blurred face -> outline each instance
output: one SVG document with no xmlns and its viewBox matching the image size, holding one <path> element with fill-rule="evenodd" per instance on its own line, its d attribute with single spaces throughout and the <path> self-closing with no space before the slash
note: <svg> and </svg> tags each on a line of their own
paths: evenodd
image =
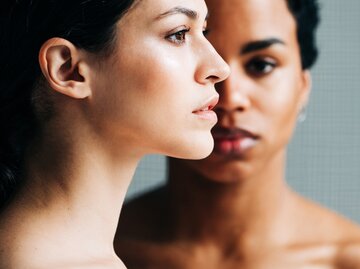
<svg viewBox="0 0 360 269">
<path fill-rule="evenodd" d="M 98 132 L 112 143 L 125 143 L 131 147 L 140 150 L 135 154 L 159 153 L 182 158 L 202 158 L 211 153 L 213 146 L 213 139 L 210 131 L 217 121 L 217 116 L 212 109 L 218 101 L 218 94 L 215 90 L 214 84 L 221 81 L 229 75 L 229 68 L 204 36 L 206 26 L 207 8 L 203 0 L 141 0 L 119 21 L 117 34 L 116 53 L 96 70 L 96 79 L 93 83 L 96 90 L 92 97 Z"/>
<path fill-rule="evenodd" d="M 195 162 L 186 162 L 207 178 L 217 181 L 234 181 L 251 176 L 271 166 L 272 162 L 277 159 L 283 159 L 286 146 L 291 136 L 300 110 L 307 100 L 309 88 L 309 74 L 301 69 L 301 62 L 296 33 L 296 23 L 289 10 L 285 0 L 207 0 L 210 15 L 208 39 L 230 66 L 231 73 L 228 79 L 217 86 L 221 98 L 216 109 L 220 121 L 213 130 L 215 145 L 214 151 L 207 159 Z"/>
</svg>

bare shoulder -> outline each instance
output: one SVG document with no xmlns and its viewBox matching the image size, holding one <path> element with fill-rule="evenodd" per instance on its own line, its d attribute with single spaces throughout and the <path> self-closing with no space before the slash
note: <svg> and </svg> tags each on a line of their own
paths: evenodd
<svg viewBox="0 0 360 269">
<path fill-rule="evenodd" d="M 64 236 L 57 237 L 56 233 L 46 233 L 48 227 L 39 225 L 35 225 L 35 227 L 30 227 L 29 222 L 23 221 L 25 225 L 20 225 L 21 221 L 12 221 L 10 217 L 6 220 L 0 221 L 0 268 L 13 269 L 25 268 L 28 269 L 91 269 L 127 269 L 114 253 L 111 257 L 105 257 L 99 256 L 95 258 L 89 258 L 90 255 L 82 255 L 79 249 L 69 250 L 69 245 L 63 244 L 68 240 L 63 240 Z M 49 234 L 55 235 L 51 237 Z"/>
<path fill-rule="evenodd" d="M 357 241 L 350 242 L 343 244 L 343 245 L 340 250 L 338 256 L 336 260 L 337 265 L 336 263 L 338 269 L 359 269 L 360 267 L 360 239 L 359 241 L 355 242 Z"/>
<path fill-rule="evenodd" d="M 40 266 L 36 265 L 32 266 L 28 264 L 23 265 L 25 266 L 11 267 L 15 269 L 21 268 L 36 269 L 50 269 L 48 268 L 57 269 L 126 269 L 126 268 L 122 263 L 120 264 L 116 264 L 112 263 L 112 264 L 107 263 L 103 264 L 99 263 L 94 264 L 90 263 L 76 264 L 62 264 L 58 263 L 60 264 L 52 264 L 42 265 Z"/>
<path fill-rule="evenodd" d="M 50 268 L 55 269 L 126 269 L 125 265 L 119 260 L 117 259 L 113 259 L 115 260 L 95 260 L 83 262 L 72 262 L 65 264 L 66 263 L 61 263 L 49 265 L 49 264 L 40 268 L 33 268 L 36 269 L 46 269 Z"/>
<path fill-rule="evenodd" d="M 317 239 L 324 242 L 328 241 L 341 243 L 354 242 L 360 241 L 360 226 L 354 222 L 347 218 L 333 211 L 305 198 L 299 196 L 295 199 L 297 199 L 302 209 L 299 215 L 299 219 L 306 220 L 307 225 L 302 226 L 303 230 L 310 236 L 314 237 L 315 234 Z"/>
<path fill-rule="evenodd" d="M 66 260 L 66 258 L 58 257 L 54 259 L 47 259 L 42 257 L 18 255 L 14 258 L 4 260 L 0 261 L 0 268 L 15 269 L 23 268 L 32 269 L 50 269 L 48 268 L 57 269 L 126 269 L 125 265 L 121 261 L 120 259 L 114 257 L 113 259 L 97 259 L 87 260 L 87 256 L 83 261 L 75 260 Z"/>
</svg>

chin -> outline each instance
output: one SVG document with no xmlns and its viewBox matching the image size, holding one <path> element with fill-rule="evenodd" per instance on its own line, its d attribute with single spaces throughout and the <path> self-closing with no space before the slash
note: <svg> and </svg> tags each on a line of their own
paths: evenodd
<svg viewBox="0 0 360 269">
<path fill-rule="evenodd" d="M 165 154 L 171 157 L 182 159 L 194 160 L 198 160 L 203 159 L 207 157 L 212 153 L 214 146 L 214 141 L 210 132 L 209 133 L 205 135 L 197 136 L 196 138 L 192 137 L 193 138 L 189 141 L 187 137 L 186 141 L 180 142 L 177 144 L 175 152 L 172 153 L 174 154 Z M 181 145 L 180 147 L 178 146 Z"/>
<path fill-rule="evenodd" d="M 197 161 L 186 161 L 186 164 L 191 167 L 195 171 L 205 179 L 210 182 L 214 182 L 222 184 L 233 184 L 240 183 L 249 178 L 256 172 L 252 163 L 248 163 L 241 161 L 227 161 L 217 159 L 213 154 L 210 157 L 203 160 Z"/>
</svg>

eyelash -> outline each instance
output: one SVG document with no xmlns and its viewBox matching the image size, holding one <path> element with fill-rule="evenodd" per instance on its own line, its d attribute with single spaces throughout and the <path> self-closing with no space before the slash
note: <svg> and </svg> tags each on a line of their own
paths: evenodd
<svg viewBox="0 0 360 269">
<path fill-rule="evenodd" d="M 246 68 L 247 72 L 255 76 L 260 77 L 264 76 L 272 72 L 277 66 L 277 62 L 274 60 L 268 57 L 264 58 L 255 58 L 251 60 L 246 64 Z"/>
<path fill-rule="evenodd" d="M 192 29 L 188 28 L 184 28 L 186 29 L 183 29 L 174 33 L 167 35 L 165 38 L 169 41 L 177 45 L 181 45 L 181 44 L 185 43 L 186 39 L 186 34 Z M 203 30 L 203 35 L 206 37 L 209 32 L 208 28 Z"/>
<path fill-rule="evenodd" d="M 187 28 L 183 29 L 174 33 L 172 33 L 166 36 L 165 38 L 169 41 L 175 44 L 179 45 L 184 43 L 186 39 L 186 35 L 190 30 L 190 28 Z M 180 36 L 180 40 L 179 38 Z"/>
</svg>

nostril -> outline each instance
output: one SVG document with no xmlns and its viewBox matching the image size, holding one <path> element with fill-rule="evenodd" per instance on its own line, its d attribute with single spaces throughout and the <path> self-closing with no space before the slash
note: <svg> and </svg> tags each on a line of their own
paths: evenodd
<svg viewBox="0 0 360 269">
<path fill-rule="evenodd" d="M 209 76 L 206 78 L 206 79 L 211 81 L 215 83 L 216 83 L 221 79 L 217 76 L 213 75 Z"/>
</svg>

